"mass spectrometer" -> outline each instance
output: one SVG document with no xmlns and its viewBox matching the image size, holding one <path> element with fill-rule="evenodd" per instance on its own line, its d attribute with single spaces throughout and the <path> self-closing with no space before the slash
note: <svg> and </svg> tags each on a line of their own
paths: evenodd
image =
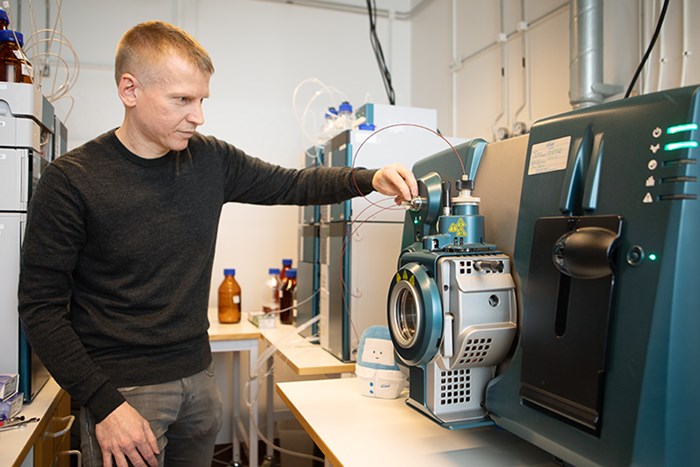
<svg viewBox="0 0 700 467">
<path fill-rule="evenodd" d="M 700 285 L 697 278 L 700 261 L 700 201 L 698 197 L 699 87 L 686 87 L 577 110 L 537 122 L 528 136 L 491 144 L 476 140 L 426 158 L 413 166 L 421 191 L 406 214 L 399 265 L 389 287 L 388 320 L 395 351 L 410 370 L 409 404 L 449 428 L 494 423 L 573 465 L 700 465 L 700 406 L 695 398 L 700 384 Z M 458 183 L 456 196 L 446 182 Z"/>
</svg>

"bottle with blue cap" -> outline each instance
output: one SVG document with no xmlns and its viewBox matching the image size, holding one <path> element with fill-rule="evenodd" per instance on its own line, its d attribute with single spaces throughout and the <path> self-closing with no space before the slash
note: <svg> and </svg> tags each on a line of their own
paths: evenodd
<svg viewBox="0 0 700 467">
<path fill-rule="evenodd" d="M 241 316 L 241 289 L 235 278 L 236 270 L 232 268 L 228 268 L 224 270 L 224 279 L 218 290 L 218 314 L 219 322 L 223 324 L 234 324 L 240 322 Z"/>
<path fill-rule="evenodd" d="M 337 126 L 339 131 L 348 130 L 353 128 L 354 119 L 353 108 L 351 104 L 347 101 L 345 101 L 340 104 L 338 111 Z"/>
<path fill-rule="evenodd" d="M 273 312 L 279 310 L 279 303 L 280 301 L 279 292 L 281 285 L 281 281 L 279 278 L 280 272 L 280 268 L 268 268 L 268 276 L 264 284 L 263 293 L 263 299 L 262 303 L 264 312 L 267 313 Z"/>
<path fill-rule="evenodd" d="M 286 258 L 282 259 L 282 269 L 281 269 L 279 277 L 281 281 L 283 281 L 285 277 L 286 271 L 288 271 L 291 267 L 292 269 L 293 260 L 289 258 Z"/>
<path fill-rule="evenodd" d="M 292 268 L 287 270 L 281 286 L 280 305 L 280 320 L 281 324 L 293 324 L 294 320 L 294 310 L 296 299 L 297 271 L 296 269 Z"/>
<path fill-rule="evenodd" d="M 334 107 L 330 107 L 325 111 L 324 122 L 319 132 L 318 141 L 319 144 L 323 144 L 337 134 L 338 131 L 336 126 L 338 117 L 338 112 Z"/>
<path fill-rule="evenodd" d="M 33 70 L 31 64 L 22 50 L 23 42 L 23 35 L 19 32 L 7 29 L 0 29 L 0 81 L 31 84 L 33 81 Z"/>
</svg>

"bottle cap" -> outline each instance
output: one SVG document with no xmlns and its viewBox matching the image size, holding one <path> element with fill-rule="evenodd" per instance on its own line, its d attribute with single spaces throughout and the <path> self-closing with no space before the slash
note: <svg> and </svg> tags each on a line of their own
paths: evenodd
<svg viewBox="0 0 700 467">
<path fill-rule="evenodd" d="M 268 274 L 273 275 L 278 275 L 280 273 L 280 269 L 278 268 L 270 268 L 269 267 Z"/>
<path fill-rule="evenodd" d="M 338 113 L 338 111 L 333 107 L 329 107 L 326 112 L 325 115 L 327 117 L 333 117 L 333 116 L 337 117 Z"/>
<path fill-rule="evenodd" d="M 283 266 L 291 266 L 293 261 L 291 260 L 293 259 L 283 259 L 282 262 Z"/>
<path fill-rule="evenodd" d="M 338 110 L 341 112 L 345 111 L 350 113 L 353 111 L 353 107 L 352 106 L 348 101 L 345 101 L 341 103 Z"/>
<path fill-rule="evenodd" d="M 373 131 L 375 130 L 375 125 L 373 124 L 363 123 L 358 126 L 358 129 L 362 130 Z"/>
<path fill-rule="evenodd" d="M 286 276 L 290 278 L 296 278 L 297 276 L 297 270 L 295 269 L 290 269 L 286 271 Z"/>
<path fill-rule="evenodd" d="M 16 31 L 10 30 L 0 30 L 0 42 L 15 42 L 19 43 L 20 47 L 22 47 L 24 43 L 22 33 Z"/>
<path fill-rule="evenodd" d="M 232 275 L 230 276 L 235 276 L 236 272 L 236 269 L 234 268 L 228 268 L 224 269 L 224 274 L 225 276 Z"/>
</svg>

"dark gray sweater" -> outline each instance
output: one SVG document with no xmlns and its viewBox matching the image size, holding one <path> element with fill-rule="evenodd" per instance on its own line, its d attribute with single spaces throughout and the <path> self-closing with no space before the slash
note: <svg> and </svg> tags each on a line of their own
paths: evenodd
<svg viewBox="0 0 700 467">
<path fill-rule="evenodd" d="M 205 369 L 211 360 L 208 338 L 207 307 L 218 224 L 222 205 L 231 201 L 260 204 L 331 204 L 370 191 L 373 170 L 342 168 L 287 169 L 263 162 L 222 141 L 196 134 L 186 150 L 150 160 L 138 157 L 126 149 L 111 131 L 55 160 L 43 174 L 31 200 L 23 249 L 19 291 L 19 313 L 30 343 L 56 380 L 81 404 L 87 405 L 99 422 L 124 401 L 117 387 L 155 384 L 186 377 Z"/>
</svg>

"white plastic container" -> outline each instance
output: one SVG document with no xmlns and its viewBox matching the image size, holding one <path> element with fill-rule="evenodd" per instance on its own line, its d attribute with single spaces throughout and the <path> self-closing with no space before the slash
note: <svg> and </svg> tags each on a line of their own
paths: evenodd
<svg viewBox="0 0 700 467">
<path fill-rule="evenodd" d="M 406 376 L 399 370 L 390 370 L 374 369 L 366 367 L 360 365 L 356 365 L 356 372 L 360 386 L 361 394 L 365 396 L 386 399 L 396 399 L 407 385 Z"/>
</svg>

